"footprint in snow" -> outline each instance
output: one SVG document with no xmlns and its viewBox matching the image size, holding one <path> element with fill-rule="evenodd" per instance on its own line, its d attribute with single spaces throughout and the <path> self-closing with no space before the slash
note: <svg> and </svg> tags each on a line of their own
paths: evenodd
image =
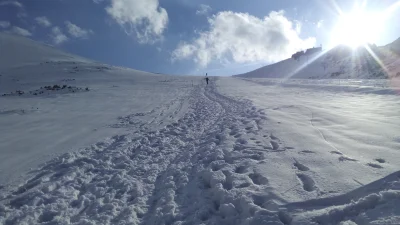
<svg viewBox="0 0 400 225">
<path fill-rule="evenodd" d="M 246 188 L 252 185 L 250 184 L 252 183 L 243 183 L 235 187 L 236 188 L 240 189 L 241 188 Z"/>
<path fill-rule="evenodd" d="M 386 161 L 386 160 L 381 158 L 378 158 L 374 160 L 380 163 L 385 163 Z"/>
<path fill-rule="evenodd" d="M 300 163 L 296 160 L 294 164 L 294 165 L 298 170 L 303 171 L 307 171 L 310 169 L 308 167 Z"/>
<path fill-rule="evenodd" d="M 242 174 L 246 173 L 248 168 L 247 166 L 240 166 L 235 169 L 235 173 Z"/>
<path fill-rule="evenodd" d="M 270 138 L 273 140 L 279 140 L 277 137 L 272 134 L 271 133 Z"/>
<path fill-rule="evenodd" d="M 235 141 L 238 143 L 239 143 L 243 145 L 248 143 L 248 141 L 242 138 L 240 138 Z"/>
<path fill-rule="evenodd" d="M 341 152 L 337 151 L 331 151 L 330 153 L 332 154 L 343 155 Z"/>
<path fill-rule="evenodd" d="M 345 156 L 340 156 L 339 159 L 339 161 L 343 162 L 346 161 L 350 161 L 354 162 L 358 161 L 358 160 Z"/>
<path fill-rule="evenodd" d="M 233 136 L 236 138 L 238 138 L 242 136 L 243 135 L 239 133 Z"/>
<path fill-rule="evenodd" d="M 368 163 L 367 165 L 374 168 L 380 169 L 384 168 L 380 165 L 372 163 Z"/>
<path fill-rule="evenodd" d="M 314 151 L 308 150 L 304 150 L 299 152 L 300 153 L 310 154 L 315 153 Z"/>
<path fill-rule="evenodd" d="M 251 173 L 253 174 L 249 174 L 249 178 L 251 179 L 254 184 L 259 185 L 263 185 L 268 184 L 268 179 L 260 174 L 256 173 Z"/>
<path fill-rule="evenodd" d="M 316 188 L 314 180 L 309 176 L 305 174 L 299 173 L 297 174 L 296 174 L 300 181 L 303 185 L 303 189 L 308 192 L 311 192 L 315 190 Z"/>
<path fill-rule="evenodd" d="M 279 144 L 278 143 L 274 141 L 270 141 L 270 143 L 272 147 L 273 150 L 278 150 L 279 148 Z"/>
<path fill-rule="evenodd" d="M 254 195 L 252 196 L 253 200 L 253 203 L 258 206 L 262 208 L 264 208 L 264 205 L 267 201 L 268 203 L 269 197 L 267 196 Z"/>
</svg>

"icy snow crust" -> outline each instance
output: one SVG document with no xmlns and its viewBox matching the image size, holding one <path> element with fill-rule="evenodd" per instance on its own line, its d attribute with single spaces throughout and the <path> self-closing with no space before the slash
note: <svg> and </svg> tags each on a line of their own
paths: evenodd
<svg viewBox="0 0 400 225">
<path fill-rule="evenodd" d="M 76 87 L 89 87 L 89 91 L 74 93 L 50 91 L 38 96 L 18 95 L 0 97 L 0 224 L 250 224 L 400 224 L 400 135 L 400 101 L 396 91 L 379 81 L 350 80 L 337 84 L 327 81 L 306 82 L 293 80 L 285 82 L 267 79 L 212 78 L 209 86 L 199 77 L 172 77 L 108 66 L 71 56 L 72 60 L 60 60 L 61 56 L 49 54 L 39 49 L 35 54 L 43 53 L 44 62 L 25 63 L 26 59 L 15 62 L 13 67 L 1 67 L 0 94 L 19 90 L 28 91 L 55 84 L 66 84 Z M 16 39 L 37 49 L 43 48 L 32 42 Z"/>
</svg>

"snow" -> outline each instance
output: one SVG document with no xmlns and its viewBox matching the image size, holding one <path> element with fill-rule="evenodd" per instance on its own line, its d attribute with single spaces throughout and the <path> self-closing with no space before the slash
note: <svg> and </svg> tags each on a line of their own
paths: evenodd
<svg viewBox="0 0 400 225">
<path fill-rule="evenodd" d="M 221 78 L 212 77 L 209 86 L 201 77 L 170 76 L 154 74 L 106 65 L 73 56 L 23 38 L 0 34 L 0 40 L 21 43 L 15 46 L 28 46 L 37 59 L 15 56 L 14 60 L 1 69 L 0 94 L 13 94 L 0 97 L 0 224 L 253 224 L 400 224 L 400 137 L 398 133 L 400 126 L 400 99 L 390 80 L 308 80 Z"/>
<path fill-rule="evenodd" d="M 34 65 L 39 63 L 43 63 L 50 60 L 57 61 L 63 61 L 67 62 L 78 61 L 89 62 L 91 61 L 84 58 L 65 53 L 61 51 L 46 45 L 42 44 L 38 44 L 34 41 L 21 36 L 14 35 L 5 33 L 0 33 L 0 47 L 2 54 L 0 54 L 0 73 L 7 69 L 14 68 L 21 66 L 28 65 Z"/>
<path fill-rule="evenodd" d="M 183 101 L 190 91 L 192 81 L 197 78 L 183 78 L 168 77 L 95 63 L 88 60 L 82 60 L 78 57 L 72 56 L 66 61 L 59 60 L 67 53 L 57 55 L 59 51 L 24 38 L 1 33 L 0 39 L 13 43 L 21 43 L 20 47 L 24 49 L 35 49 L 38 60 L 42 58 L 46 61 L 33 63 L 34 57 L 14 57 L 15 62 L 9 65 L 19 65 L 8 69 L 0 70 L 0 139 L 0 185 L 21 183 L 26 178 L 23 171 L 34 168 L 59 154 L 85 147 L 107 137 L 122 133 L 142 121 L 154 124 L 172 121 L 176 116 L 180 116 L 179 110 L 187 108 L 187 101 Z M 73 89 L 47 90 L 39 88 L 54 85 L 70 85 Z M 15 94 L 17 89 L 26 92 L 20 96 Z M 32 94 L 37 90 L 44 93 L 37 95 Z M 13 92 L 13 96 L 1 96 Z M 75 91 L 75 87 L 83 90 Z M 87 86 L 90 91 L 84 91 Z M 173 83 L 175 88 L 170 88 Z M 0 54 L 1 58 L 6 54 Z"/>
<path fill-rule="evenodd" d="M 249 99 L 259 109 L 264 111 L 267 117 L 265 125 L 271 134 L 271 145 L 278 145 L 279 155 L 269 155 L 268 163 L 256 165 L 263 176 L 268 178 L 274 193 L 290 203 L 279 208 L 289 213 L 291 224 L 337 224 L 349 219 L 357 224 L 388 224 L 385 220 L 399 223 L 398 207 L 390 208 L 398 203 L 399 177 L 399 156 L 400 138 L 397 132 L 400 128 L 399 117 L 400 100 L 396 91 L 391 90 L 391 86 L 382 87 L 379 80 L 373 86 L 374 80 L 369 80 L 370 86 L 361 92 L 352 91 L 355 87 L 354 82 L 349 86 L 342 84 L 333 85 L 330 80 L 308 81 L 297 80 L 281 81 L 274 79 L 248 79 L 244 80 L 227 78 L 222 78 L 218 83 L 221 92 L 235 99 Z M 381 92 L 374 91 L 379 86 Z"/>
<path fill-rule="evenodd" d="M 235 75 L 239 77 L 252 78 L 270 78 L 303 79 L 387 79 L 385 78 L 395 79 L 398 83 L 400 79 L 400 39 L 384 47 L 379 47 L 372 45 L 365 47 L 361 47 L 354 50 L 349 47 L 343 46 L 338 46 L 334 48 L 300 56 L 297 60 L 291 58 L 269 65 L 263 67 L 247 73 Z"/>
</svg>

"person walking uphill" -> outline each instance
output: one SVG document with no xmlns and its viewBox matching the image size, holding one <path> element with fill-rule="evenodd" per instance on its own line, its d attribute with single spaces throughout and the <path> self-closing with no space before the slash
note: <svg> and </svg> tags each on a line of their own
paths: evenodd
<svg viewBox="0 0 400 225">
<path fill-rule="evenodd" d="M 206 78 L 205 79 L 208 86 L 209 80 L 209 79 L 207 75 L 208 75 L 206 72 Z"/>
</svg>

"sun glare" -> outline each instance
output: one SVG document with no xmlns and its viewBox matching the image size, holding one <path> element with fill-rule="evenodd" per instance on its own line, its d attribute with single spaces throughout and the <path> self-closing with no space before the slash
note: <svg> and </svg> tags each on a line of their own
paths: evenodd
<svg viewBox="0 0 400 225">
<path fill-rule="evenodd" d="M 377 40 L 378 36 L 382 30 L 384 25 L 383 19 L 384 15 L 381 13 L 371 12 L 367 12 L 358 10 L 348 14 L 343 14 L 340 16 L 336 26 L 333 31 L 332 38 L 333 45 L 337 45 L 342 44 L 355 48 L 368 43 L 373 43 Z"/>
</svg>

